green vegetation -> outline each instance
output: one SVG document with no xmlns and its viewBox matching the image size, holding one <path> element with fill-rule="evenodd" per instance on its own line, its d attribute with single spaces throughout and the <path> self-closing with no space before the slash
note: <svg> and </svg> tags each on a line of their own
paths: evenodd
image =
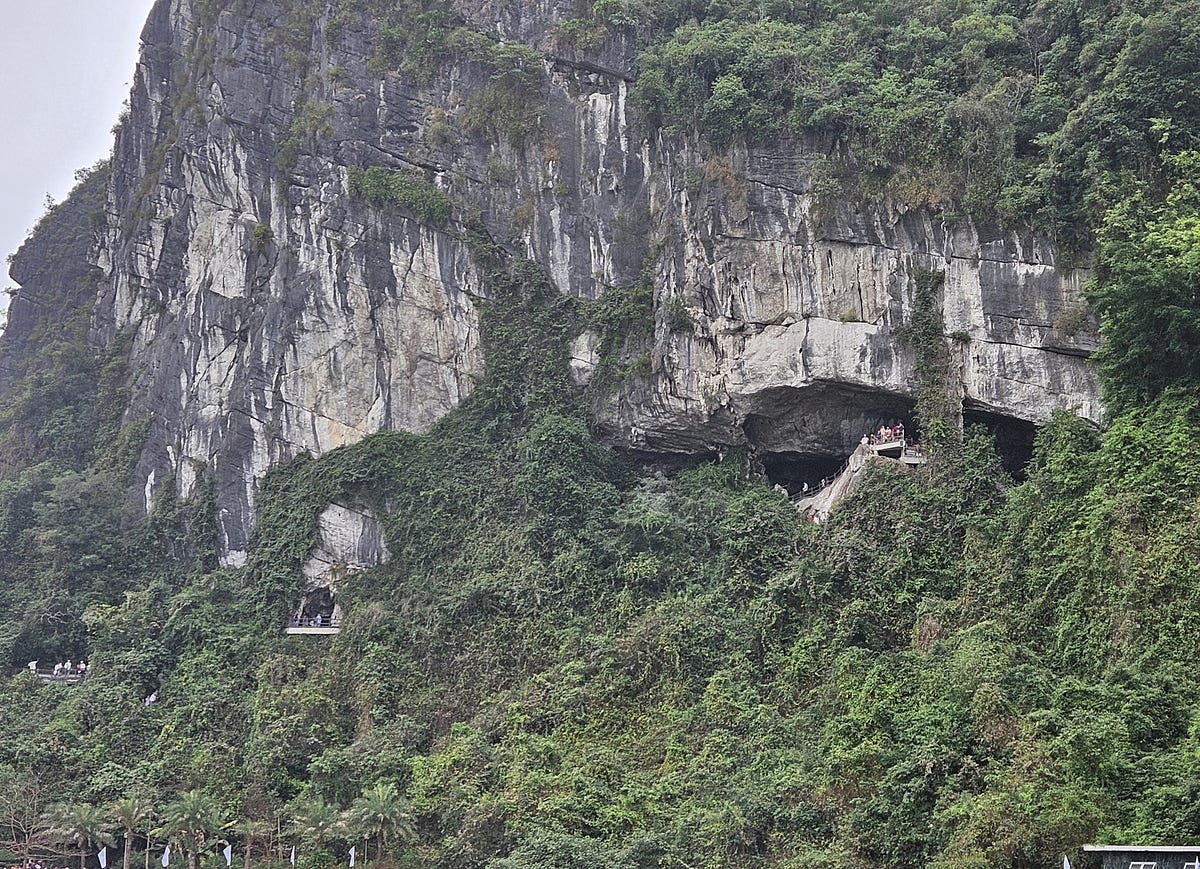
<svg viewBox="0 0 1200 869">
<path fill-rule="evenodd" d="M 1163 169 L 1154 182 L 1142 182 L 1127 177 L 1121 196 L 1107 215 L 1099 236 L 1096 277 L 1090 297 L 1103 319 L 1103 346 L 1095 358 L 1105 381 L 1108 405 L 1117 410 L 1143 405 L 1172 387 L 1195 388 L 1200 382 L 1200 362 L 1194 349 L 1200 345 L 1200 179 L 1200 151 L 1189 150 L 1163 156 Z"/>
<path fill-rule="evenodd" d="M 909 202 L 949 206 L 959 202 L 969 213 L 1015 221 L 1034 220 L 1067 244 L 1086 246 L 1106 210 L 1112 183 L 1122 172 L 1152 170 L 1159 147 L 1153 119 L 1170 119 L 1176 135 L 1200 135 L 1200 105 L 1190 97 L 1200 89 L 1200 23 L 1190 0 L 1155 3 L 1125 0 L 1114 4 L 975 0 L 966 3 L 754 2 L 699 4 L 678 0 L 648 7 L 660 35 L 642 54 L 636 91 L 652 123 L 678 128 L 698 127 L 719 146 L 740 138 L 756 141 L 792 134 L 811 134 L 844 158 L 843 179 L 869 198 L 887 192 Z"/>
<path fill-rule="evenodd" d="M 443 226 L 449 219 L 453 210 L 453 204 L 449 196 L 438 188 L 427 178 L 414 172 L 405 170 L 394 171 L 376 167 L 364 169 L 350 169 L 348 181 L 348 191 L 351 196 L 364 198 L 372 205 L 379 208 L 399 206 L 411 212 L 419 221 L 434 226 Z"/>
<path fill-rule="evenodd" d="M 0 775 L 28 799 L 8 835 L 19 850 L 22 828 L 41 830 L 56 799 L 96 808 L 134 791 L 159 810 L 162 830 L 198 860 L 218 830 L 256 854 L 273 846 L 276 826 L 314 860 L 329 861 L 363 838 L 400 865 L 653 867 L 770 865 L 1023 866 L 1044 863 L 1088 838 L 1180 838 L 1190 831 L 1194 716 L 1200 693 L 1189 666 L 1198 649 L 1194 519 L 1200 484 L 1185 447 L 1200 421 L 1200 401 L 1172 390 L 1116 419 L 1104 438 L 1065 415 L 1045 426 L 1025 484 L 1004 477 L 987 437 L 973 432 L 918 475 L 877 468 L 822 528 L 807 526 L 742 456 L 648 479 L 592 439 L 567 373 L 566 342 L 586 323 L 627 328 L 623 304 L 600 315 L 557 293 L 533 264 L 509 260 L 472 224 L 466 230 L 491 292 L 483 311 L 487 372 L 470 398 L 425 436 L 385 432 L 317 459 L 300 458 L 266 480 L 250 563 L 236 572 L 177 555 L 199 545 L 144 550 L 150 540 L 183 540 L 185 505 L 161 504 L 145 526 L 121 536 L 86 526 L 75 532 L 77 565 L 104 539 L 123 571 L 82 613 L 87 634 L 59 634 L 94 670 L 82 686 L 39 686 L 23 674 L 2 685 L 3 703 L 28 713 L 5 723 Z M 313 541 L 316 516 L 331 498 L 370 506 L 383 516 L 392 563 L 346 579 L 340 598 L 348 617 L 328 646 L 276 633 L 300 589 L 299 567 Z M 99 492 L 71 507 L 72 527 L 118 499 Z M 11 667 L 41 652 L 26 634 L 8 646 Z M 6 568 L 23 576 L 41 555 L 19 552 Z M 27 495 L 43 523 L 54 499 Z M 157 687 L 160 702 L 145 707 L 139 699 Z"/>
<path fill-rule="evenodd" d="M 126 485 L 149 421 L 121 420 L 128 377 L 124 337 L 102 350 L 89 343 L 91 214 L 103 203 L 103 167 L 40 224 L 14 268 L 47 294 L 5 338 L 0 447 L 0 657 L 13 675 L 1 681 L 0 763 L 0 851 L 77 858 L 121 833 L 125 865 L 168 842 L 195 867 L 210 864 L 217 841 L 233 841 L 247 864 L 280 863 L 293 843 L 302 869 L 326 869 L 363 844 L 382 867 L 1011 867 L 1049 866 L 1084 840 L 1187 840 L 1197 835 L 1195 759 L 1200 748 L 1200 550 L 1200 469 L 1192 458 L 1200 411 L 1195 360 L 1200 203 L 1190 101 L 1169 105 L 1196 70 L 1185 6 L 1074 8 L 1049 0 L 1035 8 L 931 7 L 598 4 L 590 16 L 666 35 L 644 55 L 640 95 L 662 124 L 701 125 L 716 142 L 799 131 L 825 135 L 876 190 L 967 191 L 968 204 L 986 199 L 1099 242 L 1094 298 L 1107 344 L 1098 357 L 1113 415 L 1103 435 L 1062 412 L 1042 428 L 1024 483 L 1006 477 L 984 432 L 957 433 L 949 353 L 934 274 L 917 275 L 908 340 L 918 361 L 920 418 L 940 449 L 918 472 L 876 465 L 822 527 L 806 524 L 745 454 L 667 474 L 649 473 L 597 441 L 568 370 L 568 342 L 587 327 L 601 334 L 601 387 L 645 371 L 656 318 L 653 254 L 640 281 L 585 303 L 559 293 L 536 264 L 510 257 L 469 217 L 456 220 L 487 288 L 477 301 L 486 369 L 469 398 L 423 435 L 387 431 L 320 457 L 300 456 L 262 481 L 249 560 L 239 569 L 216 566 L 212 483 L 202 466 L 190 501 L 163 494 L 143 518 Z M 343 578 L 338 597 L 347 615 L 336 638 L 283 637 L 322 509 L 333 500 L 371 508 L 383 522 L 392 562 Z M 386 18 L 378 49 L 386 64 L 435 64 L 446 47 L 494 68 L 496 94 L 532 92 L 534 56 L 462 30 L 433 3 Z M 450 199 L 424 176 L 374 167 L 350 173 L 350 194 L 441 227 L 455 215 Z M 24 665 L 86 656 L 91 674 L 81 685 L 39 684 Z M 663 331 L 690 329 L 686 309 L 670 301 L 656 313 Z M 705 170 L 724 184 L 728 163 L 715 158 Z M 319 135 L 320 105 L 298 129 Z M 1081 327 L 1077 311 L 1055 327 Z"/>
<path fill-rule="evenodd" d="M 638 282 L 622 287 L 608 287 L 599 298 L 584 307 L 583 323 L 599 335 L 598 364 L 592 388 L 602 391 L 636 376 L 647 376 L 650 372 L 650 352 L 655 330 L 655 305 L 654 292 L 655 272 L 660 251 L 654 246 L 646 255 Z M 669 306 L 663 310 L 671 330 L 691 328 L 691 320 L 678 308 Z"/>
<path fill-rule="evenodd" d="M 252 238 L 256 249 L 261 252 L 265 250 L 274 240 L 274 234 L 269 225 L 259 223 L 255 226 L 252 232 Z"/>
<path fill-rule="evenodd" d="M 299 107 L 286 134 L 280 138 L 275 162 L 281 172 L 288 173 L 294 170 L 297 162 L 302 154 L 315 154 L 318 149 L 319 141 L 331 132 L 332 106 L 328 103 L 313 101 L 305 99 Z"/>
<path fill-rule="evenodd" d="M 520 43 L 499 40 L 492 34 L 473 29 L 443 0 L 430 0 L 424 3 L 407 0 L 399 3 L 377 4 L 372 10 L 379 20 L 373 69 L 380 73 L 397 70 L 421 83 L 429 83 L 452 61 L 477 66 L 485 80 L 483 86 L 470 95 L 462 111 L 462 119 L 468 129 L 495 139 L 504 139 L 516 146 L 524 144 L 540 130 L 544 98 L 544 72 L 541 53 Z"/>
<path fill-rule="evenodd" d="M 918 383 L 916 415 L 921 424 L 923 441 L 935 454 L 957 437 L 962 428 L 962 406 L 961 387 L 952 366 L 944 328 L 944 318 L 941 302 L 944 274 L 916 268 L 913 279 L 913 308 L 910 321 L 897 331 L 897 338 L 907 343 L 913 352 Z"/>
</svg>

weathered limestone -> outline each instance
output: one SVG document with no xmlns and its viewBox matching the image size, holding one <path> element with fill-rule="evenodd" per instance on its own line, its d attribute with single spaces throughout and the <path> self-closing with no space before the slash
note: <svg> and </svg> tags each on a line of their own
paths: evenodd
<svg viewBox="0 0 1200 869">
<path fill-rule="evenodd" d="M 387 563 L 392 558 L 383 537 L 383 530 L 378 520 L 370 511 L 334 503 L 323 511 L 318 520 L 318 541 L 303 567 L 303 574 L 310 588 L 327 587 L 336 590 L 338 580 L 347 572 L 366 569 Z"/>
<path fill-rule="evenodd" d="M 918 268 L 945 274 L 941 303 L 969 408 L 1042 423 L 1056 406 L 1071 409 L 1096 422 L 1101 416 L 1098 383 L 1086 360 L 1097 340 L 1095 319 L 1081 299 L 1086 270 L 1057 267 L 1045 242 L 1032 236 L 984 230 L 967 220 L 948 226 L 926 212 L 858 211 L 847 201 L 819 207 L 809 194 L 805 160 L 754 152 L 719 159 L 697 191 L 667 189 L 660 198 L 680 206 L 667 218 L 681 242 L 667 251 L 660 269 L 660 296 L 682 298 L 697 325 L 693 335 L 658 335 L 656 379 L 605 405 L 602 414 L 616 436 L 659 449 L 689 451 L 745 442 L 769 451 L 848 454 L 863 432 L 911 408 L 916 386 L 912 352 L 901 336 L 912 311 L 912 279 Z M 701 155 L 684 153 L 681 161 L 698 163 Z M 694 195 L 703 202 L 698 208 L 686 205 Z"/>
<path fill-rule="evenodd" d="M 462 0 L 458 8 L 470 23 L 544 52 L 544 78 L 534 98 L 543 131 L 520 143 L 473 126 L 468 109 L 490 74 L 482 65 L 458 57 L 420 79 L 372 68 L 374 23 L 365 9 L 331 40 L 319 15 L 296 46 L 280 35 L 291 5 L 263 1 L 207 17 L 196 0 L 159 0 L 148 20 L 128 118 L 119 129 L 104 230 L 95 257 L 105 275 L 93 318 L 98 342 L 130 332 L 136 383 L 129 416 L 153 419 L 134 485 L 150 501 L 166 480 L 188 495 L 202 465 L 213 475 L 226 563 L 241 563 L 253 522 L 256 485 L 269 468 L 306 450 L 321 453 L 383 429 L 425 430 L 466 396 L 483 365 L 475 300 L 488 294 L 464 238 L 463 220 L 475 211 L 494 239 L 541 264 L 562 292 L 588 298 L 637 280 L 649 255 L 655 264 L 658 319 L 650 376 L 594 401 L 597 421 L 614 443 L 639 449 L 692 454 L 748 443 L 760 450 L 844 456 L 879 417 L 909 412 L 916 387 L 911 351 L 900 338 L 912 308 L 911 280 L 917 268 L 945 272 L 942 305 L 969 407 L 1036 423 L 1060 405 L 1099 419 L 1098 388 L 1085 359 L 1095 345 L 1094 322 L 1079 298 L 1085 272 L 1056 265 L 1052 249 L 1035 237 L 938 220 L 926 211 L 817 201 L 810 184 L 816 152 L 802 142 L 716 154 L 690 141 L 640 137 L 630 97 L 634 48 L 618 33 L 584 56 L 554 35 L 574 7 L 552 1 Z M 374 165 L 417 170 L 455 200 L 455 217 L 447 226 L 427 226 L 402 209 L 379 211 L 347 195 L 348 168 Z M 587 334 L 572 346 L 572 376 L 582 388 L 598 365 L 599 336 Z M 694 328 L 672 331 L 665 311 L 683 308 Z"/>
</svg>

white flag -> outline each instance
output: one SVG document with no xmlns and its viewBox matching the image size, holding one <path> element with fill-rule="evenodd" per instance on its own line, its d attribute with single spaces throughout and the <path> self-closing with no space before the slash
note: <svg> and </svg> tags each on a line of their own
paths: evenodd
<svg viewBox="0 0 1200 869">
<path fill-rule="evenodd" d="M 231 866 L 232 858 L 232 848 L 231 844 L 227 844 L 222 853 L 226 860 L 227 866 Z"/>
<path fill-rule="evenodd" d="M 97 854 L 101 869 L 106 869 L 107 865 L 107 846 L 103 846 Z"/>
<path fill-rule="evenodd" d="M 355 864 L 356 850 L 354 846 L 351 846 L 349 853 L 349 866 L 354 868 Z"/>
<path fill-rule="evenodd" d="M 292 866 L 295 866 L 296 858 L 296 851 L 295 846 L 292 846 L 290 857 L 290 862 Z"/>
<path fill-rule="evenodd" d="M 161 860 L 161 864 L 164 869 L 169 866 L 170 856 L 170 848 L 168 844 L 164 849 Z"/>
</svg>

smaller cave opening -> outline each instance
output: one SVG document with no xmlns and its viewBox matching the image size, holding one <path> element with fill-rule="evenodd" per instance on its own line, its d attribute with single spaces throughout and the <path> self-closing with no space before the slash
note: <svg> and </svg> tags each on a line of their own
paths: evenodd
<svg viewBox="0 0 1200 869">
<path fill-rule="evenodd" d="M 293 615 L 289 623 L 289 627 L 327 627 L 334 626 L 337 621 L 337 609 L 333 590 L 327 586 L 319 586 L 312 589 L 305 594 L 298 609 Z"/>
<path fill-rule="evenodd" d="M 991 434 L 1003 468 L 1018 481 L 1023 481 L 1026 476 L 1026 469 L 1032 457 L 1037 428 L 1034 423 L 978 409 L 964 407 L 963 417 L 965 429 L 975 425 L 982 426 Z"/>
<path fill-rule="evenodd" d="M 833 477 L 841 470 L 846 461 L 845 456 L 815 455 L 792 452 L 759 454 L 758 458 L 769 481 L 786 489 L 791 496 L 804 495 L 805 486 L 814 491 L 820 487 L 822 480 Z"/>
</svg>

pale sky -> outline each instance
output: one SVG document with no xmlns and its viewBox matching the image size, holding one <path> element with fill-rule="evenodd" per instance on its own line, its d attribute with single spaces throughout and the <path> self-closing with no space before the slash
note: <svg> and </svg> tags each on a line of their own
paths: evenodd
<svg viewBox="0 0 1200 869">
<path fill-rule="evenodd" d="M 154 0 L 0 0 L 0 289 L 14 285 L 8 275 L 6 257 L 18 248 L 42 212 L 47 193 L 60 202 L 74 184 L 73 172 L 108 155 L 112 147 L 112 129 L 129 92 L 142 27 Z"/>
</svg>

